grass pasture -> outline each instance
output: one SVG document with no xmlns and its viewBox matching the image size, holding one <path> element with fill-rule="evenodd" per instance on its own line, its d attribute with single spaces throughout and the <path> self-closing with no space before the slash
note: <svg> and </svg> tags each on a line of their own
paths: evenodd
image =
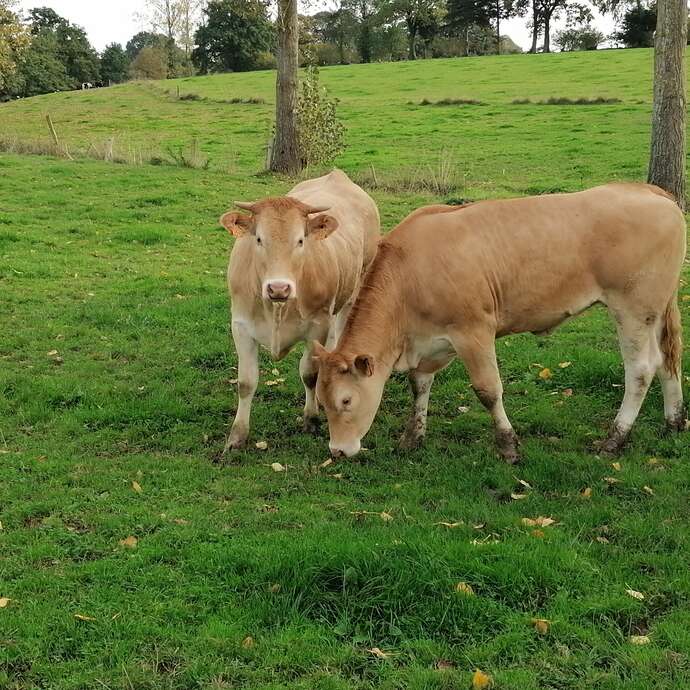
<svg viewBox="0 0 690 690">
<path fill-rule="evenodd" d="M 181 80 L 180 90 L 207 100 L 176 100 L 176 82 L 55 95 L 0 105 L 0 135 L 28 141 L 42 136 L 46 111 L 73 151 L 113 136 L 135 147 L 185 146 L 193 136 L 212 161 L 208 170 L 0 153 L 0 688 L 177 690 L 230 688 L 327 690 L 468 689 L 476 667 L 492 675 L 497 690 L 674 690 L 690 686 L 690 549 L 688 541 L 690 437 L 665 434 L 660 389 L 654 383 L 628 447 L 616 466 L 592 453 L 621 401 L 622 368 L 612 327 L 601 309 L 571 322 L 549 338 L 509 337 L 498 345 L 508 413 L 522 439 L 523 465 L 507 468 L 494 453 L 489 417 L 475 400 L 462 366 L 456 363 L 438 377 L 432 394 L 427 445 L 411 454 L 396 450 L 409 402 L 405 379 L 392 379 L 363 456 L 327 466 L 327 438 L 304 437 L 297 424 L 303 395 L 297 374 L 297 351 L 278 364 L 262 354 L 260 385 L 253 412 L 253 442 L 266 439 L 269 450 L 241 452 L 227 466 L 213 464 L 235 404 L 236 359 L 228 340 L 224 275 L 230 241 L 215 221 L 231 201 L 285 192 L 294 182 L 258 173 L 270 126 L 273 74 L 253 73 Z M 578 189 L 611 179 L 644 179 L 651 107 L 651 54 L 648 50 L 563 55 L 499 57 L 322 69 L 323 80 L 340 101 L 350 147 L 337 163 L 355 177 L 389 180 L 374 191 L 387 231 L 409 210 L 445 196 L 395 190 L 401 175 L 435 170 L 441 155 L 450 157 L 459 172 L 452 195 L 475 198 Z M 539 105 L 550 98 L 616 98 L 622 102 L 591 105 Z M 690 335 L 690 289 L 683 283 L 680 295 L 686 335 Z M 522 519 L 550 516 L 557 524 L 542 527 L 523 524 Z M 477 100 L 477 104 L 418 105 L 424 101 Z M 219 103 L 233 98 L 264 99 L 266 103 Z M 548 632 L 538 632 L 532 620 L 548 619 Z"/>
</svg>

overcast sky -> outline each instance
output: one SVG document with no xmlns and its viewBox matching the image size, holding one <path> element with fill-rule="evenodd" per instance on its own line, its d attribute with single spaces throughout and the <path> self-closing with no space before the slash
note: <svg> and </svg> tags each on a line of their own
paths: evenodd
<svg viewBox="0 0 690 690">
<path fill-rule="evenodd" d="M 143 28 L 135 18 L 135 14 L 142 11 L 144 3 L 140 0 L 21 0 L 20 5 L 24 10 L 39 6 L 49 6 L 62 16 L 85 29 L 91 42 L 98 50 L 102 50 L 108 43 L 117 42 L 124 45 L 130 37 Z M 531 42 L 525 19 L 513 19 L 502 23 L 501 34 L 510 36 L 521 48 L 528 48 Z M 597 25 L 605 35 L 609 35 L 613 28 L 613 21 L 608 17 L 602 17 L 597 14 Z M 322 4 L 327 7 L 333 3 L 327 1 Z M 315 3 L 309 3 L 313 7 Z"/>
</svg>

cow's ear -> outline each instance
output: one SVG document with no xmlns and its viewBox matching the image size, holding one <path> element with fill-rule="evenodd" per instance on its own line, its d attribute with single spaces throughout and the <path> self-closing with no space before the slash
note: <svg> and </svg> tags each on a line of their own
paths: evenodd
<svg viewBox="0 0 690 690">
<path fill-rule="evenodd" d="M 320 365 L 321 362 L 327 357 L 329 353 L 327 349 L 319 342 L 317 340 L 313 340 L 311 344 L 311 355 L 312 359 L 316 365 Z"/>
<path fill-rule="evenodd" d="M 354 363 L 354 368 L 360 375 L 369 377 L 373 375 L 374 367 L 374 358 L 369 355 L 360 355 L 355 358 Z"/>
<path fill-rule="evenodd" d="M 253 216 L 248 215 L 236 212 L 226 212 L 219 220 L 220 224 L 231 234 L 236 237 L 241 237 L 245 235 L 253 233 L 254 225 Z"/>
<path fill-rule="evenodd" d="M 320 214 L 307 220 L 307 235 L 315 239 L 324 239 L 327 237 L 338 228 L 338 222 L 333 216 L 326 214 Z"/>
</svg>

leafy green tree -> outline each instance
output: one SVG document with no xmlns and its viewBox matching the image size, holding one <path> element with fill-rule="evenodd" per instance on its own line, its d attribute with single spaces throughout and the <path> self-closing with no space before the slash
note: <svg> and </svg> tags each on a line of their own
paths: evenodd
<svg viewBox="0 0 690 690">
<path fill-rule="evenodd" d="M 654 32 L 656 28 L 657 16 L 656 5 L 654 4 L 648 7 L 640 4 L 632 7 L 627 10 L 622 17 L 620 30 L 615 34 L 615 38 L 626 46 L 632 48 L 649 47 L 653 47 L 654 43 Z"/>
<path fill-rule="evenodd" d="M 325 44 L 332 44 L 337 47 L 338 63 L 343 64 L 349 64 L 353 58 L 357 33 L 357 20 L 353 13 L 346 7 L 341 6 L 333 11 L 323 11 L 313 15 L 313 31 L 318 40 Z"/>
<path fill-rule="evenodd" d="M 384 7 L 384 13 L 390 18 L 404 22 L 407 31 L 408 43 L 408 58 L 413 61 L 417 56 L 417 39 L 422 38 L 428 45 L 439 32 L 444 9 L 441 0 L 391 0 Z"/>
<path fill-rule="evenodd" d="M 65 90 L 73 88 L 74 82 L 67 73 L 65 65 L 59 58 L 59 47 L 57 37 L 51 31 L 45 31 L 36 35 L 25 55 L 15 81 L 14 90 L 15 94 L 25 97 Z"/>
<path fill-rule="evenodd" d="M 555 42 L 564 52 L 588 50 L 596 50 L 601 43 L 605 40 L 605 36 L 593 26 L 589 23 L 582 26 L 567 27 L 563 30 L 559 31 L 555 36 Z"/>
<path fill-rule="evenodd" d="M 0 98 L 8 96 L 12 94 L 17 72 L 23 58 L 30 44 L 30 36 L 27 29 L 23 26 L 18 17 L 12 10 L 12 5 L 6 0 L 0 0 Z"/>
<path fill-rule="evenodd" d="M 112 43 L 105 48 L 101 56 L 101 78 L 106 83 L 120 83 L 127 80 L 130 61 L 125 51 L 119 43 Z"/>
<path fill-rule="evenodd" d="M 357 25 L 356 43 L 360 56 L 361 62 L 366 63 L 371 62 L 374 51 L 375 32 L 375 28 L 378 22 L 377 14 L 378 8 L 374 0 L 343 0 L 342 6 L 355 17 Z"/>
<path fill-rule="evenodd" d="M 166 47 L 167 37 L 163 34 L 147 31 L 141 31 L 134 35 L 127 43 L 125 49 L 127 55 L 130 60 L 134 60 L 140 51 L 146 47 L 160 48 L 165 49 Z"/>
<path fill-rule="evenodd" d="M 29 10 L 28 19 L 30 23 L 32 34 L 37 34 L 45 30 L 53 32 L 61 25 L 67 21 L 55 12 L 52 8 L 46 7 L 40 7 Z"/>
<path fill-rule="evenodd" d="M 196 33 L 195 39 L 197 46 L 192 55 L 192 60 L 201 73 L 232 71 L 246 71 L 255 67 L 261 54 L 271 49 L 274 43 L 274 30 L 268 18 L 266 5 L 260 0 L 212 0 L 204 10 L 204 21 Z"/>
<path fill-rule="evenodd" d="M 166 79 L 168 75 L 168 55 L 167 50 L 163 47 L 147 47 L 142 48 L 131 63 L 129 68 L 130 76 L 135 79 Z"/>
</svg>

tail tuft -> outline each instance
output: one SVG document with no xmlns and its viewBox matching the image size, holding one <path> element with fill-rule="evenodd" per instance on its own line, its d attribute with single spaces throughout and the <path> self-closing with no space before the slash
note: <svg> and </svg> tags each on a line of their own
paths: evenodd
<svg viewBox="0 0 690 690">
<path fill-rule="evenodd" d="M 668 304 L 664 316 L 664 320 L 662 329 L 660 346 L 664 359 L 664 366 L 670 373 L 676 377 L 680 376 L 682 348 L 682 332 L 677 292 L 676 291 Z"/>
</svg>

